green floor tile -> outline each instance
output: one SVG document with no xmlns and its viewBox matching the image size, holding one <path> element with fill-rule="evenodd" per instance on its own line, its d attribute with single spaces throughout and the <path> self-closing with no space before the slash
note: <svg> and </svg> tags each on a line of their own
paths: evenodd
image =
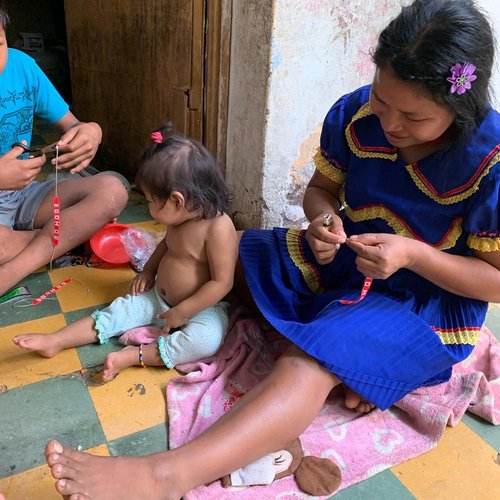
<svg viewBox="0 0 500 500">
<path fill-rule="evenodd" d="M 56 438 L 65 444 L 74 447 L 90 448 L 105 442 L 105 438 L 86 386 L 79 379 L 69 376 L 42 381 L 18 388 L 0 395 L 0 424 L 2 432 L 0 434 L 0 477 L 6 477 L 29 469 L 44 463 L 44 446 L 49 439 Z"/>
<path fill-rule="evenodd" d="M 128 203 L 126 207 L 118 217 L 118 222 L 128 224 L 126 223 L 142 222 L 146 221 L 151 220 L 151 216 L 149 212 L 147 204 L 143 195 L 133 190 L 130 194 Z"/>
<path fill-rule="evenodd" d="M 31 275 L 21 281 L 16 287 L 21 286 L 27 286 L 31 294 L 28 300 L 23 300 L 23 302 L 12 301 L 4 304 L 0 304 L 0 326 L 6 326 L 54 315 L 60 313 L 61 309 L 55 295 L 50 296 L 39 304 L 35 306 L 30 306 L 30 301 L 40 296 L 53 287 L 47 272 L 39 272 Z M 26 305 L 28 307 L 20 307 Z"/>
<path fill-rule="evenodd" d="M 353 485 L 335 494 L 331 499 L 334 500 L 406 500 L 415 498 L 390 470 L 386 470 L 368 479 Z"/>
<path fill-rule="evenodd" d="M 167 424 L 165 423 L 153 427 L 124 437 L 111 442 L 108 445 L 111 454 L 116 456 L 123 455 L 145 455 L 164 451 L 168 449 L 168 435 Z"/>
<path fill-rule="evenodd" d="M 110 339 L 110 341 L 106 344 L 101 345 L 96 343 L 85 346 L 81 346 L 76 349 L 81 363 L 84 368 L 90 368 L 102 365 L 106 356 L 108 353 L 121 350 L 124 346 L 120 344 L 118 339 Z"/>
<path fill-rule="evenodd" d="M 86 346 L 81 346 L 76 349 L 81 363 L 84 368 L 91 368 L 97 366 L 102 365 L 107 354 L 119 350 L 123 348 L 123 345 L 119 343 L 118 339 L 111 339 L 109 343 L 101 345 L 97 343 L 90 344 Z M 88 316 L 98 308 L 101 309 L 110 304 L 108 303 L 81 309 L 74 311 L 68 312 L 64 314 L 66 321 L 69 324 Z"/>
<path fill-rule="evenodd" d="M 462 421 L 500 454 L 500 431 L 499 427 L 494 425 L 475 415 L 468 412 L 463 416 Z"/>
</svg>

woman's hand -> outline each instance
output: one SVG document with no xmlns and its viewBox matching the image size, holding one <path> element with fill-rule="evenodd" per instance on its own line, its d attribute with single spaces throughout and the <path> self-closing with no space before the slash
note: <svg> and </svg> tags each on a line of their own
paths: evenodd
<svg viewBox="0 0 500 500">
<path fill-rule="evenodd" d="M 332 213 L 332 224 L 328 227 L 323 226 L 323 214 L 312 220 L 306 232 L 306 239 L 318 263 L 323 265 L 331 262 L 334 258 L 341 244 L 345 243 L 346 239 L 346 235 L 344 230 L 342 221 L 338 215 Z"/>
<path fill-rule="evenodd" d="M 17 157 L 24 152 L 21 147 L 16 146 L 0 157 L 0 190 L 19 190 L 24 188 L 34 180 L 40 171 L 46 159 L 45 155 L 38 157 L 20 160 Z"/>
<path fill-rule="evenodd" d="M 102 131 L 100 127 L 97 123 L 91 122 L 86 123 L 82 122 L 77 122 L 63 134 L 57 145 L 60 149 L 60 153 L 58 159 L 58 167 L 66 170 L 70 169 L 71 174 L 79 172 L 87 167 L 95 155 L 102 138 Z M 51 163 L 55 165 L 56 160 L 54 158 Z"/>
<path fill-rule="evenodd" d="M 129 286 L 129 290 L 132 295 L 138 295 L 146 291 L 150 290 L 154 283 L 155 276 L 150 274 L 143 271 L 137 274 L 135 278 L 132 281 Z"/>
<path fill-rule="evenodd" d="M 346 243 L 351 249 L 357 253 L 356 262 L 357 268 L 364 276 L 379 279 L 386 279 L 400 269 L 409 267 L 413 256 L 412 252 L 414 240 L 397 235 L 380 233 L 368 233 L 364 234 L 351 236 L 347 238 Z"/>
</svg>

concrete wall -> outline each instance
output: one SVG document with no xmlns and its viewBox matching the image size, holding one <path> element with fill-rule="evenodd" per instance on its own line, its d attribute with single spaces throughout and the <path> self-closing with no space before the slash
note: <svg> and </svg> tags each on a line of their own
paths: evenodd
<svg viewBox="0 0 500 500">
<path fill-rule="evenodd" d="M 311 159 L 319 143 L 321 124 L 330 106 L 343 94 L 371 81 L 374 68 L 370 58 L 370 49 L 375 46 L 378 34 L 409 0 L 233 0 L 233 17 L 227 159 L 227 175 L 236 197 L 234 205 L 235 222 L 239 228 L 302 225 L 306 223 L 301 206 L 303 191 L 314 170 Z M 482 0 L 477 3 L 490 12 L 493 20 L 500 21 L 500 2 Z"/>
</svg>

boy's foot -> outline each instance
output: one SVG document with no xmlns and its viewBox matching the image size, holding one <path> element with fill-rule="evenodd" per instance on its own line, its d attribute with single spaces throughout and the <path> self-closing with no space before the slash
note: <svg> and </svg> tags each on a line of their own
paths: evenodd
<svg viewBox="0 0 500 500">
<path fill-rule="evenodd" d="M 13 342 L 19 347 L 36 352 L 45 357 L 50 358 L 55 356 L 62 350 L 57 341 L 51 334 L 34 334 L 24 334 L 13 337 Z"/>
<path fill-rule="evenodd" d="M 135 346 L 128 346 L 119 351 L 110 353 L 109 352 L 104 361 L 104 367 L 102 373 L 103 381 L 108 382 L 114 379 L 120 371 L 131 366 L 138 364 L 138 348 Z"/>
<path fill-rule="evenodd" d="M 67 499 L 73 495 L 83 500 L 114 500 L 179 499 L 184 491 L 176 494 L 171 480 L 169 482 L 170 467 L 166 467 L 165 461 L 160 465 L 155 455 L 143 457 L 99 457 L 62 446 L 58 441 L 50 441 L 45 448 L 45 455 L 46 461 L 50 468 L 52 476 L 56 479 L 56 490 Z M 162 464 L 162 476 L 158 473 Z"/>
</svg>

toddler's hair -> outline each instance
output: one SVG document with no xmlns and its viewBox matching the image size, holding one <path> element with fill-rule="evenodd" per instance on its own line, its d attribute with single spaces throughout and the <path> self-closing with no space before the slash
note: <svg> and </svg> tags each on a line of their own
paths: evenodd
<svg viewBox="0 0 500 500">
<path fill-rule="evenodd" d="M 3 2 L 0 2 L 0 25 L 6 33 L 6 31 L 10 21 L 9 17 L 6 10 Z"/>
<path fill-rule="evenodd" d="M 177 191 L 183 195 L 186 201 L 186 208 L 190 211 L 201 211 L 203 219 L 209 219 L 221 214 L 228 209 L 232 197 L 223 178 L 220 165 L 208 149 L 199 142 L 173 131 L 172 123 L 168 122 L 160 127 L 154 134 L 158 138 L 143 153 L 140 166 L 136 175 L 135 182 L 138 188 L 149 193 L 156 201 L 163 205 L 167 202 L 172 192 Z"/>
<path fill-rule="evenodd" d="M 484 14 L 477 8 L 472 0 L 415 0 L 411 5 L 402 8 L 401 12 L 382 32 L 372 58 L 377 67 L 383 68 L 389 66 L 400 80 L 414 82 L 438 104 L 448 106 L 457 116 L 450 130 L 450 141 L 464 142 L 480 122 L 490 107 L 490 80 L 494 58 L 494 39 L 490 25 Z M 450 83 L 445 79 L 451 75 L 450 68 L 457 63 L 461 64 L 470 63 L 476 66 L 477 79 L 472 82 L 472 87 L 463 94 L 450 93 Z"/>
</svg>

